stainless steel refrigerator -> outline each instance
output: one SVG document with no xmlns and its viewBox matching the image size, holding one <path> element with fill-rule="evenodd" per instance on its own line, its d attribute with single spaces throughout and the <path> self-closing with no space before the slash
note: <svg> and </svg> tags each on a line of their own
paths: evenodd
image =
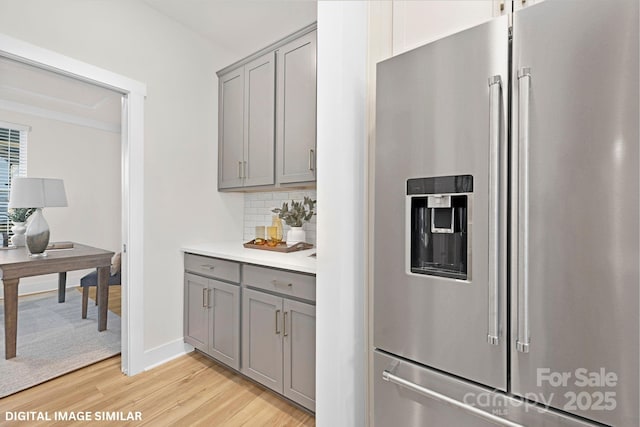
<svg viewBox="0 0 640 427">
<path fill-rule="evenodd" d="M 512 25 L 505 16 L 378 63 L 377 80 L 374 246 L 374 342 L 373 421 L 375 426 L 578 426 L 585 425 L 638 426 L 639 380 L 639 62 L 638 1 L 551 0 L 514 12 Z"/>
</svg>

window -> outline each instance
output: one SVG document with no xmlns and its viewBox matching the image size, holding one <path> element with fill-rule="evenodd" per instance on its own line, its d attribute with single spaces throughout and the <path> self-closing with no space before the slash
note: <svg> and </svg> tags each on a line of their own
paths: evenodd
<svg viewBox="0 0 640 427">
<path fill-rule="evenodd" d="M 2 122 L 0 122 L 0 233 L 5 233 L 10 234 L 10 230 L 12 225 L 7 213 L 10 191 L 11 181 L 14 176 L 26 176 L 27 133 L 30 129 L 25 126 Z"/>
</svg>

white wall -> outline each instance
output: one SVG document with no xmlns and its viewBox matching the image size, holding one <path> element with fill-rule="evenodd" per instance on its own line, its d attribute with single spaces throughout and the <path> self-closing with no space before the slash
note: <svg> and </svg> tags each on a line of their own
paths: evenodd
<svg viewBox="0 0 640 427">
<path fill-rule="evenodd" d="M 318 163 L 317 197 L 319 201 L 318 208 L 317 295 L 316 420 L 318 426 L 362 426 L 365 422 L 365 368 L 366 352 L 364 338 L 365 284 L 364 277 L 365 237 L 364 183 L 366 175 L 365 164 L 367 137 L 367 35 L 368 2 L 353 1 L 349 2 L 318 2 L 318 121 L 317 125 Z"/>
<path fill-rule="evenodd" d="M 231 62 L 232 56 L 210 45 L 192 32 L 138 1 L 76 0 L 0 0 L 0 31 L 8 35 L 146 83 L 147 97 L 145 104 L 145 159 L 144 242 L 145 254 L 144 271 L 145 283 L 130 286 L 144 286 L 145 307 L 132 307 L 131 310 L 144 310 L 144 346 L 148 353 L 148 366 L 157 362 L 154 355 L 168 355 L 182 346 L 182 259 L 179 249 L 183 244 L 217 240 L 236 239 L 242 235 L 243 197 L 237 194 L 225 194 L 216 192 L 217 160 L 217 82 L 215 71 Z"/>
<path fill-rule="evenodd" d="M 120 251 L 121 209 L 121 157 L 120 134 L 113 133 L 0 109 L 0 116 L 2 120 L 30 126 L 31 130 L 28 134 L 27 164 L 28 176 L 63 178 L 68 202 L 67 208 L 48 208 L 43 211 L 50 228 L 52 241 L 74 241 L 114 251 Z"/>
<path fill-rule="evenodd" d="M 43 211 L 50 228 L 52 241 L 73 241 L 113 251 L 119 251 L 121 246 L 121 157 L 120 134 L 113 133 L 20 113 L 0 109 L 0 120 L 30 126 L 32 130 L 28 133 L 27 164 L 28 176 L 63 178 L 69 206 L 65 208 L 48 208 Z M 21 280 L 20 294 L 57 289 L 57 275 L 48 275 Z M 67 280 L 68 286 L 78 285 L 78 280 L 85 272 L 69 273 Z"/>
<path fill-rule="evenodd" d="M 395 55 L 445 36 L 484 22 L 493 17 L 497 1 L 492 0 L 432 0 L 428 1 L 393 1 L 393 54 Z"/>
</svg>

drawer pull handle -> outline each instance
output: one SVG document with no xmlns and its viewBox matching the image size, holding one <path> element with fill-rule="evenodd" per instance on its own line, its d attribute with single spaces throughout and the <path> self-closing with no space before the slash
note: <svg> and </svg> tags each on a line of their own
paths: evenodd
<svg viewBox="0 0 640 427">
<path fill-rule="evenodd" d="M 278 327 L 279 325 L 279 315 L 280 311 L 279 309 L 275 311 L 275 332 L 276 334 L 280 334 L 280 331 Z"/>
<path fill-rule="evenodd" d="M 292 283 L 288 283 L 282 282 L 276 280 L 272 280 L 272 284 L 275 286 L 285 286 L 292 287 L 293 285 Z"/>
<path fill-rule="evenodd" d="M 206 268 L 210 270 L 214 270 L 216 266 L 205 264 L 200 266 L 203 268 Z"/>
<path fill-rule="evenodd" d="M 452 398 L 414 383 L 404 378 L 395 375 L 388 370 L 384 370 L 382 374 L 382 379 L 389 382 L 441 403 L 464 411 L 497 425 L 507 427 L 523 427 L 522 425 L 500 417 L 491 413 L 485 411 L 469 404 L 464 403 Z"/>
</svg>

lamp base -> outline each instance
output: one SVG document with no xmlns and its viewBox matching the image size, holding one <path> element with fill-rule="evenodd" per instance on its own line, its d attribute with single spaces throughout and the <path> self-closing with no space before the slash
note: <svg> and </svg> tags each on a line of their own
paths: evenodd
<svg viewBox="0 0 640 427">
<path fill-rule="evenodd" d="M 50 233 L 48 224 L 42 214 L 42 209 L 38 208 L 31 217 L 26 232 L 26 245 L 32 257 L 42 257 L 47 256 L 44 254 L 49 242 Z"/>
<path fill-rule="evenodd" d="M 29 256 L 33 258 L 43 258 L 48 256 L 49 255 L 45 252 L 41 252 L 43 253 L 30 253 Z"/>
</svg>

